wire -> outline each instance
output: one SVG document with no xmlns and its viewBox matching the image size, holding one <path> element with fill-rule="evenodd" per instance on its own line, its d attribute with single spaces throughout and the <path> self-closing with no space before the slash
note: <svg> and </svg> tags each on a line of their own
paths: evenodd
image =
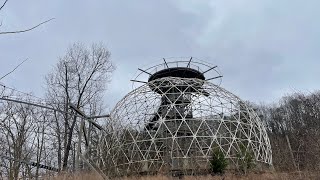
<svg viewBox="0 0 320 180">
<path fill-rule="evenodd" d="M 33 97 L 43 101 L 45 101 L 45 99 L 38 97 L 29 93 L 23 92 L 11 87 L 7 86 L 3 84 L 0 84 L 0 87 L 1 85 L 4 89 L 4 90 L 8 89 L 21 94 L 29 96 L 29 97 Z"/>
</svg>

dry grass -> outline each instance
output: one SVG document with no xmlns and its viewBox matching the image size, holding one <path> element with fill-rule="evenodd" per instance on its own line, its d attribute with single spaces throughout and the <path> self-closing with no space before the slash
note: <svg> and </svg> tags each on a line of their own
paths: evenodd
<svg viewBox="0 0 320 180">
<path fill-rule="evenodd" d="M 57 175 L 59 176 L 44 178 L 47 180 L 98 180 L 102 179 L 100 175 L 93 173 L 78 173 L 74 174 L 63 174 Z"/>
<path fill-rule="evenodd" d="M 320 179 L 320 173 L 318 172 L 305 172 L 283 173 L 265 172 L 263 173 L 253 173 L 245 175 L 238 175 L 230 173 L 220 176 L 213 176 L 209 175 L 205 176 L 185 176 L 181 179 L 186 180 L 297 180 L 295 179 L 302 180 L 316 180 Z M 46 179 L 55 180 L 98 180 L 102 178 L 99 175 L 91 173 L 92 174 L 88 173 L 86 174 L 62 175 L 55 177 L 48 178 Z M 176 180 L 180 178 L 176 177 L 162 175 L 159 175 L 157 176 L 152 176 L 130 177 L 124 177 L 119 180 Z"/>
</svg>

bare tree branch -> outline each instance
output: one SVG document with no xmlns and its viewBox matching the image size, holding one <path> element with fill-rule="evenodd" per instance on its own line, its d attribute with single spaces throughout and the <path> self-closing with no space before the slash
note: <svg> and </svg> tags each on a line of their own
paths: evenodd
<svg viewBox="0 0 320 180">
<path fill-rule="evenodd" d="M 40 23 L 41 24 L 39 24 L 28 29 L 22 30 L 14 31 L 0 32 L 0 36 L 2 34 L 12 34 L 21 33 L 25 32 L 30 31 L 42 25 L 43 24 L 44 24 L 50 21 L 55 19 L 56 18 L 52 18 L 50 19 L 45 21 Z"/>
<path fill-rule="evenodd" d="M 0 81 L 7 76 L 12 73 L 20 66 L 26 61 L 29 59 L 26 59 L 19 64 L 11 71 L 6 74 L 0 78 Z"/>
<path fill-rule="evenodd" d="M 76 109 L 80 109 L 91 116 L 93 114 L 99 115 L 99 113 L 94 113 L 103 107 L 103 102 L 101 97 L 105 87 L 114 69 L 114 66 L 110 58 L 110 52 L 101 44 L 93 44 L 91 48 L 89 48 L 81 44 L 77 43 L 69 48 L 65 56 L 61 58 L 53 72 L 46 77 L 47 81 L 47 99 L 51 104 L 60 103 L 59 109 L 66 112 L 64 115 L 57 116 L 53 121 L 55 121 L 54 129 L 57 134 L 55 136 L 60 138 L 55 140 L 58 147 L 56 153 L 60 162 L 58 162 L 64 171 L 72 167 L 79 167 L 77 162 L 81 161 L 78 155 L 76 157 L 76 145 L 81 145 L 81 142 L 75 145 L 73 140 L 80 135 L 76 133 L 80 128 L 77 120 L 75 114 L 69 114 L 69 106 L 71 102 L 75 105 Z M 91 128 L 87 134 L 90 134 L 88 140 L 97 139 L 97 131 Z M 86 146 L 86 152 L 90 147 Z"/>
<path fill-rule="evenodd" d="M 5 0 L 5 1 L 0 8 L 0 12 L 2 9 L 8 1 L 9 0 Z"/>
</svg>

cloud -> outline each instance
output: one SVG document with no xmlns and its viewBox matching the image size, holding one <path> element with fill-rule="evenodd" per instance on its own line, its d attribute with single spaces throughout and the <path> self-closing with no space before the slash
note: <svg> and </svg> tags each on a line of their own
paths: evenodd
<svg viewBox="0 0 320 180">
<path fill-rule="evenodd" d="M 320 74 L 319 67 L 320 27 L 318 7 L 320 2 L 313 0 L 307 2 L 287 0 L 278 1 L 274 0 L 232 0 L 198 1 L 194 0 L 186 1 L 151 1 L 147 0 L 137 1 L 107 1 L 97 0 L 82 2 L 73 0 L 69 1 L 45 1 L 37 0 L 24 2 L 10 1 L 6 10 L 0 17 L 5 19 L 4 26 L 14 28 L 30 26 L 50 17 L 56 17 L 55 21 L 28 33 L 18 35 L 0 36 L 0 64 L 3 73 L 25 58 L 30 59 L 27 63 L 11 76 L 5 79 L 5 83 L 27 92 L 33 91 L 40 96 L 44 94 L 44 77 L 52 68 L 58 60 L 58 56 L 63 56 L 68 46 L 74 42 L 82 42 L 88 44 L 95 42 L 104 42 L 111 51 L 113 61 L 118 65 L 106 96 L 106 101 L 110 108 L 127 93 L 131 90 L 130 81 L 138 68 L 156 61 L 161 62 L 162 57 L 194 56 L 219 66 L 221 71 L 224 76 L 222 86 L 246 100 L 272 102 L 290 89 L 309 90 L 320 89 L 317 78 Z"/>
<path fill-rule="evenodd" d="M 266 1 L 243 0 L 239 1 L 211 1 L 210 5 L 212 13 L 206 27 L 201 35 L 196 38 L 199 45 L 202 50 L 202 54 L 213 55 L 218 65 L 222 66 L 223 73 L 225 76 L 224 81 L 226 86 L 244 98 L 254 101 L 272 101 L 281 96 L 282 92 L 294 88 L 306 90 L 307 89 L 312 90 L 320 87 L 313 82 L 316 82 L 315 75 L 319 75 L 319 71 L 313 68 L 320 64 L 317 60 L 319 53 L 318 44 L 320 40 L 317 32 L 320 30 L 320 23 L 317 18 L 317 8 L 320 3 L 317 1 L 311 1 L 306 2 L 285 0 L 281 1 Z"/>
</svg>

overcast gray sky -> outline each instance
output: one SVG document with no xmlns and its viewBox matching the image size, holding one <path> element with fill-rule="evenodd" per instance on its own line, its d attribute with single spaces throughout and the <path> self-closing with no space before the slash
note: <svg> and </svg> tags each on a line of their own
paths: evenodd
<svg viewBox="0 0 320 180">
<path fill-rule="evenodd" d="M 129 80 L 133 78 L 138 68 L 157 61 L 161 64 L 161 57 L 168 57 L 193 56 L 217 65 L 224 76 L 222 86 L 245 100 L 256 102 L 271 102 L 279 98 L 286 93 L 296 91 L 311 91 L 319 89 L 320 65 L 319 57 L 320 51 L 320 1 L 316 0 L 192 0 L 86 0 L 57 0 L 53 1 L 33 0 L 9 0 L 5 8 L 0 13 L 0 18 L 3 24 L 0 28 L 1 31 L 20 29 L 34 25 L 52 17 L 57 19 L 30 32 L 20 34 L 0 36 L 0 75 L 5 74 L 26 58 L 30 59 L 15 72 L 1 82 L 25 92 L 31 92 L 40 97 L 44 95 L 44 77 L 57 62 L 59 56 L 63 56 L 68 46 L 75 42 L 81 42 L 89 45 L 94 42 L 103 42 L 112 53 L 112 59 L 117 67 L 105 99 L 111 108 L 127 93 L 131 90 L 131 84 Z"/>
</svg>

